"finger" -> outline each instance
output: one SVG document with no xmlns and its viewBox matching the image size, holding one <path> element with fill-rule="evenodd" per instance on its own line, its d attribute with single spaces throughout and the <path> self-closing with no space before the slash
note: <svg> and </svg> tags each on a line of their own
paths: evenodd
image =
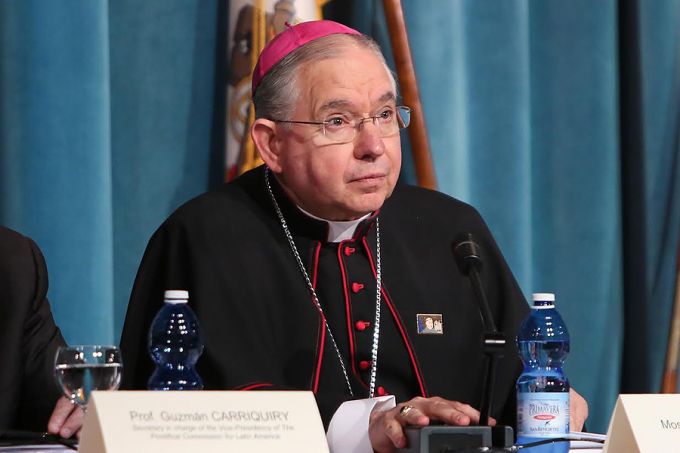
<svg viewBox="0 0 680 453">
<path fill-rule="evenodd" d="M 404 448 L 406 445 L 406 438 L 403 427 L 400 422 L 396 418 L 392 417 L 386 417 L 384 427 L 384 431 L 387 437 L 395 448 Z"/>
<path fill-rule="evenodd" d="M 404 428 L 409 425 L 424 426 L 429 424 L 429 418 L 411 404 L 403 404 L 391 410 L 380 413 L 372 414 L 369 426 L 369 435 L 374 451 L 382 453 L 385 452 L 393 452 L 395 448 L 404 448 L 407 443 Z"/>
<path fill-rule="evenodd" d="M 63 425 L 70 415 L 73 410 L 75 409 L 75 405 L 71 401 L 64 397 L 61 397 L 57 402 L 50 418 L 48 422 L 48 432 L 52 434 L 58 434 Z"/>
<path fill-rule="evenodd" d="M 479 411 L 467 404 L 455 401 L 453 403 L 453 407 L 462 414 L 469 419 L 469 423 L 474 424 L 479 424 L 480 418 L 481 415 Z"/>
<path fill-rule="evenodd" d="M 581 431 L 588 415 L 588 406 L 587 402 L 579 393 L 572 389 L 570 389 L 570 426 L 573 431 Z"/>
<path fill-rule="evenodd" d="M 479 423 L 479 411 L 466 404 L 454 401 L 450 401 L 435 397 L 427 400 L 420 408 L 428 417 L 438 419 L 452 425 L 465 426 Z"/>
<path fill-rule="evenodd" d="M 424 426 L 429 424 L 429 418 L 418 408 L 414 406 L 408 405 L 412 408 L 407 412 L 403 412 L 404 405 L 397 409 L 398 411 L 395 417 L 400 423 L 403 426 L 407 425 Z"/>
<path fill-rule="evenodd" d="M 407 443 L 403 431 L 403 427 L 397 419 L 398 416 L 398 408 L 387 411 L 372 412 L 369 423 L 369 438 L 374 451 L 377 453 L 393 453 L 396 448 L 401 448 Z"/>
<path fill-rule="evenodd" d="M 579 432 L 583 430 L 583 428 L 586 418 L 587 417 L 583 415 L 583 413 L 577 410 L 576 413 L 571 415 L 570 418 L 570 426 L 572 431 L 576 431 Z"/>
<path fill-rule="evenodd" d="M 59 435 L 64 438 L 70 438 L 73 434 L 77 433 L 79 437 L 80 432 L 84 419 L 84 411 L 80 407 L 76 407 L 76 408 L 70 415 L 63 425 L 59 432 Z"/>
</svg>

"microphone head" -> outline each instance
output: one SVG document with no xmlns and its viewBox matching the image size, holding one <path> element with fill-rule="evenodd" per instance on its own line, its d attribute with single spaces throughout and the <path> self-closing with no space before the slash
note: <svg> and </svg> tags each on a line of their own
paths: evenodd
<svg viewBox="0 0 680 453">
<path fill-rule="evenodd" d="M 464 237 L 453 245 L 453 252 L 460 270 L 464 275 L 468 275 L 471 269 L 474 268 L 479 271 L 482 267 L 481 252 L 479 245 L 475 242 L 472 233 L 465 233 Z"/>
</svg>

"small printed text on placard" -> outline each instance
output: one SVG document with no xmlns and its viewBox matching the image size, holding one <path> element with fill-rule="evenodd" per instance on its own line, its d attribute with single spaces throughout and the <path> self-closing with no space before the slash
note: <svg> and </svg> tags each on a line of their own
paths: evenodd
<svg viewBox="0 0 680 453">
<path fill-rule="evenodd" d="M 663 429 L 671 429 L 676 430 L 680 429 L 680 421 L 671 421 L 667 419 L 665 420 L 661 419 L 661 424 Z"/>
<path fill-rule="evenodd" d="M 130 410 L 129 419 L 132 424 L 132 431 L 140 433 L 147 433 L 150 439 L 157 440 L 221 440 L 225 439 L 230 440 L 254 441 L 263 440 L 279 440 L 287 433 L 294 431 L 296 427 L 289 421 L 289 411 L 281 410 L 224 411 L 218 410 L 203 412 L 144 411 Z"/>
</svg>

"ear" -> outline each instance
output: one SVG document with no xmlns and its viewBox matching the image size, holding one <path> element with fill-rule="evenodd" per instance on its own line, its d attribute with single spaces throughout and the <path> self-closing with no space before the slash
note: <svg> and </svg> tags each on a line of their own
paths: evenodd
<svg viewBox="0 0 680 453">
<path fill-rule="evenodd" d="M 280 143 L 280 139 L 277 133 L 277 126 L 275 122 L 267 119 L 260 118 L 255 121 L 251 128 L 251 137 L 256 148 L 261 158 L 270 169 L 275 173 L 281 173 L 280 154 L 281 148 Z"/>
</svg>

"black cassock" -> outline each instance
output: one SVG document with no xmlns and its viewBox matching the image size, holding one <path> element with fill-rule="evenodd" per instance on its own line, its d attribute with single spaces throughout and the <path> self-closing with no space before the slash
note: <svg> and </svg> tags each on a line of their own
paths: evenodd
<svg viewBox="0 0 680 453">
<path fill-rule="evenodd" d="M 351 240 L 327 243 L 327 223 L 307 217 L 288 200 L 272 176 L 273 188 L 341 353 L 356 398 L 367 398 L 371 366 L 371 352 L 376 304 L 376 216 L 380 226 L 382 282 L 381 318 L 375 395 L 394 394 L 398 402 L 417 396 L 438 396 L 479 406 L 484 361 L 481 347 L 482 323 L 470 283 L 458 270 L 451 248 L 464 233 L 472 233 L 481 247 L 484 264 L 482 278 L 497 326 L 508 335 L 507 352 L 499 364 L 493 417 L 514 425 L 514 382 L 521 368 L 513 338 L 529 308 L 481 216 L 472 207 L 445 195 L 420 188 L 399 185 L 380 211 L 361 223 Z M 342 402 L 351 399 L 339 360 L 283 232 L 265 184 L 263 167 L 258 167 L 217 190 L 195 198 L 178 209 L 153 235 L 142 261 L 130 300 L 121 343 L 124 362 L 123 388 L 143 389 L 154 367 L 147 351 L 147 331 L 167 289 L 188 289 L 189 303 L 197 315 L 205 337 L 205 350 L 196 366 L 208 389 L 313 389 L 325 424 Z M 417 314 L 442 315 L 442 334 L 418 334 Z"/>
</svg>

